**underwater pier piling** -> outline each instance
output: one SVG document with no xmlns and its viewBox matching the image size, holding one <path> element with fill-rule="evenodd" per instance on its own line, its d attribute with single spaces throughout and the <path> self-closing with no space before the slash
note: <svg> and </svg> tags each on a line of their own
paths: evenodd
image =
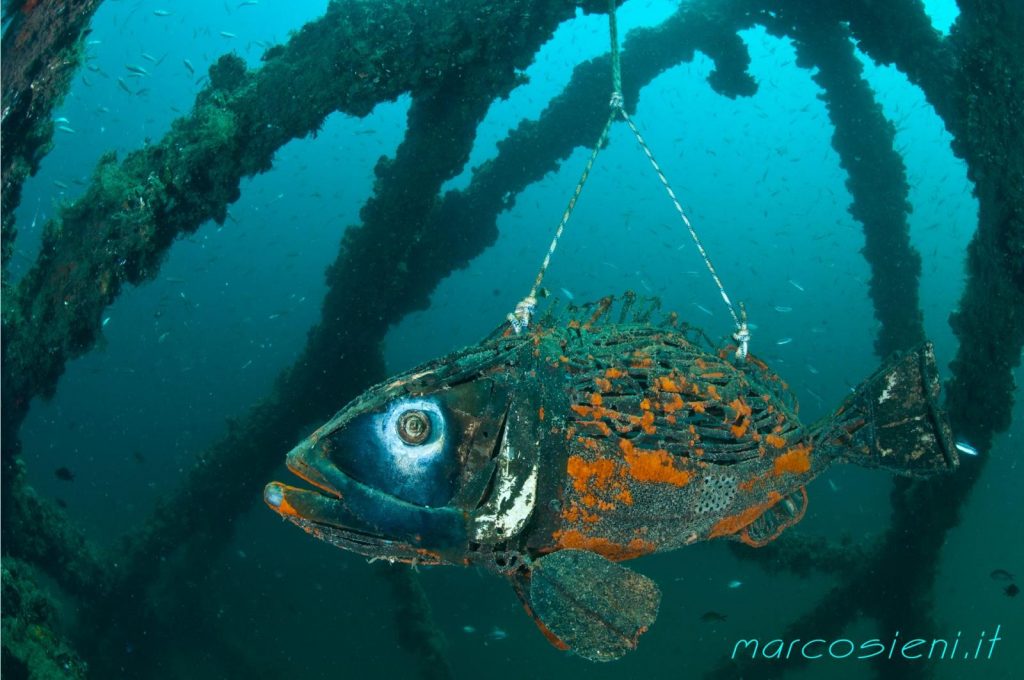
<svg viewBox="0 0 1024 680">
<path fill-rule="evenodd" d="M 817 70 L 811 77 L 822 89 L 821 95 L 834 128 L 832 144 L 847 175 L 846 185 L 852 197 L 849 213 L 862 226 L 865 239 L 863 254 L 872 269 L 868 289 L 880 327 L 875 342 L 875 355 L 884 358 L 897 351 L 908 350 L 925 339 L 918 292 L 922 258 L 911 244 L 908 217 L 911 208 L 906 170 L 902 157 L 895 149 L 895 125 L 886 119 L 870 85 L 864 78 L 862 65 L 856 56 L 850 33 L 837 21 L 830 22 L 805 3 L 790 3 L 790 8 L 778 14 L 767 25 L 768 31 L 794 39 L 798 67 Z"/>
<path fill-rule="evenodd" d="M 249 72 L 237 57 L 221 57 L 190 115 L 176 122 L 164 140 L 123 159 L 103 158 L 85 195 L 48 224 L 41 257 L 15 290 L 6 290 L 3 314 L 3 527 L 5 560 L 16 555 L 51 574 L 68 592 L 125 626 L 154 615 L 124 597 L 182 577 L 199 578 L 233 534 L 232 522 L 258 498 L 261 485 L 308 421 L 321 418 L 385 373 L 378 345 L 391 324 L 426 305 L 437 282 L 481 253 L 497 236 L 496 220 L 521 191 L 595 138 L 607 115 L 608 57 L 580 64 L 568 86 L 536 121 L 525 121 L 500 143 L 498 156 L 475 171 L 468 189 L 440 194 L 440 187 L 464 167 L 478 126 L 491 102 L 511 90 L 539 47 L 576 8 L 572 1 L 464 2 L 450 0 L 413 15 L 418 3 L 332 2 L 325 17 L 306 26 L 287 44 L 267 51 L 262 68 Z M 124 566 L 110 573 L 63 512 L 22 486 L 17 431 L 33 397 L 52 395 L 67 361 L 92 349 L 103 313 L 124 285 L 152 279 L 176 236 L 193 232 L 209 219 L 222 223 L 244 177 L 270 169 L 273 153 L 289 140 L 311 134 L 334 110 L 360 116 L 407 91 L 413 95 L 406 136 L 395 157 L 378 164 L 374 194 L 360 213 L 361 226 L 349 228 L 329 276 L 321 319 L 297 363 L 279 377 L 274 390 L 203 454 L 180 488 L 130 537 Z M 875 314 L 883 324 L 875 345 L 879 354 L 911 345 L 923 336 L 917 293 L 920 259 L 908 241 L 906 170 L 893 146 L 894 132 L 863 79 L 848 36 L 876 62 L 894 65 L 920 87 L 954 137 L 954 152 L 966 161 L 979 201 L 979 226 L 967 254 L 967 289 L 951 322 L 960 342 L 946 401 L 957 429 L 983 451 L 1009 423 L 1014 367 L 1020 364 L 1024 335 L 1024 110 L 1013 84 L 1024 82 L 1018 42 L 1024 22 L 1013 2 L 960 1 L 961 15 L 947 39 L 934 30 L 918 1 L 803 3 L 792 0 L 695 0 L 656 28 L 631 32 L 624 46 L 625 104 L 635 108 L 641 86 L 701 50 L 716 62 L 708 83 L 721 95 L 752 95 L 758 86 L 746 70 L 750 60 L 738 31 L 757 25 L 795 40 L 802 68 L 816 66 L 853 200 L 850 212 L 864 227 Z M 897 480 L 892 490 L 893 525 L 877 547 L 829 546 L 828 559 L 804 560 L 820 543 L 811 539 L 745 554 L 772 569 L 843 568 L 843 582 L 788 630 L 826 632 L 866 615 L 884 624 L 928 626 L 934 569 L 944 537 L 959 522 L 959 508 L 983 469 L 984 456 L 952 477 L 922 484 Z M 405 636 L 427 678 L 444 656 L 429 624 L 429 607 L 411 607 Z M 16 238 L 8 213 L 7 123 L 4 119 L 4 253 Z M 875 665 L 879 678 L 928 669 Z M 388 583 L 398 592 L 417 587 L 404 572 Z M 229 466 L 243 476 L 225 489 L 219 470 Z M 33 132 L 36 147 L 22 155 L 36 161 L 46 142 Z M 912 519 L 928 508 L 932 521 L 924 526 Z M 867 588 L 870 579 L 888 580 L 890 588 Z M 162 559 L 173 552 L 186 557 L 170 566 Z M 93 653 L 115 640 L 93 638 Z M 921 569 L 897 574 L 899 565 L 913 562 Z M 384 286 L 374 275 L 383 270 L 393 273 Z"/>
<path fill-rule="evenodd" d="M 3 152 L 0 156 L 0 267 L 6 268 L 14 251 L 13 246 L 17 234 L 13 214 L 19 202 L 24 181 L 37 172 L 40 160 L 50 151 L 55 125 L 50 115 L 67 94 L 71 80 L 82 60 L 82 41 L 89 23 L 102 0 L 22 0 L 6 2 L 5 20 L 9 20 L 0 49 L 0 81 L 2 85 L 0 137 Z"/>
</svg>

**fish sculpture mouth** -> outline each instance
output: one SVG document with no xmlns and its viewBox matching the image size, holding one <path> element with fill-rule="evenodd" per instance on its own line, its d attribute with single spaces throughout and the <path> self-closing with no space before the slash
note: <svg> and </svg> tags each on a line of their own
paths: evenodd
<svg viewBox="0 0 1024 680">
<path fill-rule="evenodd" d="M 264 501 L 276 513 L 312 535 L 335 545 L 371 558 L 422 564 L 450 564 L 438 548 L 454 547 L 464 541 L 465 528 L 460 515 L 449 508 L 431 508 L 418 506 L 362 483 L 333 466 L 318 465 L 322 455 L 315 439 L 310 438 L 294 448 L 287 456 L 287 468 L 314 488 L 302 488 L 275 481 L 267 484 L 264 490 Z"/>
<path fill-rule="evenodd" d="M 319 506 L 341 504 L 340 499 L 321 492 L 292 486 L 278 482 L 272 482 L 265 487 L 264 498 L 267 505 L 282 517 L 315 537 L 336 546 L 370 558 L 424 564 L 444 564 L 443 560 L 417 550 L 406 544 L 391 540 L 381 534 L 352 526 L 339 525 L 332 522 L 305 516 L 295 506 L 296 499 L 307 499 Z"/>
</svg>

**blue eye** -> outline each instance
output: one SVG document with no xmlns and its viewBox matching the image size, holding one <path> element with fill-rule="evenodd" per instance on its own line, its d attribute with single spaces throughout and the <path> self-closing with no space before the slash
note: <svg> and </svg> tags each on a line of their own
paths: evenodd
<svg viewBox="0 0 1024 680">
<path fill-rule="evenodd" d="M 352 420 L 345 428 L 329 435 L 331 459 L 342 471 L 372 488 L 413 503 L 430 507 L 442 506 L 451 499 L 457 470 L 455 433 L 449 430 L 446 414 L 439 402 L 432 398 L 405 398 L 389 403 L 383 412 L 365 414 Z"/>
</svg>

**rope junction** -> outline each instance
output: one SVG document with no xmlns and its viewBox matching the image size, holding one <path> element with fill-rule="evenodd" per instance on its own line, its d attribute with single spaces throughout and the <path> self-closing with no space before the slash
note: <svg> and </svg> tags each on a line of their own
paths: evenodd
<svg viewBox="0 0 1024 680">
<path fill-rule="evenodd" d="M 607 140 L 612 125 L 618 117 L 625 121 L 653 168 L 673 205 L 695 244 L 735 324 L 735 330 L 732 336 L 737 343 L 736 358 L 741 361 L 747 358 L 751 336 L 742 303 L 738 314 L 698 235 L 650 148 L 624 106 L 621 79 L 621 66 L 616 17 L 616 0 L 610 0 L 609 23 L 613 90 L 609 101 L 610 113 L 565 210 L 529 293 L 506 318 L 517 335 L 527 329 L 536 307 L 540 287 L 558 243 L 601 149 Z"/>
</svg>

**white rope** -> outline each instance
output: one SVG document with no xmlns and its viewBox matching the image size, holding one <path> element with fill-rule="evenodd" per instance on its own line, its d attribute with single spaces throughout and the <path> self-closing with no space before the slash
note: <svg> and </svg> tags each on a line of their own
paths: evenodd
<svg viewBox="0 0 1024 680">
<path fill-rule="evenodd" d="M 747 359 L 751 337 L 743 306 L 738 314 L 692 224 L 681 205 L 665 175 L 639 130 L 625 109 L 621 85 L 621 77 L 615 11 L 616 7 L 615 0 L 611 0 L 609 13 L 612 60 L 613 90 L 609 103 L 611 112 L 609 116 L 566 208 L 529 294 L 517 304 L 515 310 L 506 317 L 517 335 L 527 329 L 537 303 L 536 297 L 552 256 L 600 150 L 606 141 L 614 119 L 620 115 L 627 124 L 648 159 L 697 248 L 735 324 L 736 329 L 732 336 L 737 343 L 736 358 L 742 362 Z"/>
<path fill-rule="evenodd" d="M 531 317 L 537 303 L 537 295 L 561 236 L 591 171 L 598 154 L 605 143 L 615 115 L 614 109 L 608 118 L 565 210 L 531 289 L 528 295 L 516 305 L 515 310 L 506 317 L 517 335 L 524 331 L 529 325 Z"/>
</svg>

